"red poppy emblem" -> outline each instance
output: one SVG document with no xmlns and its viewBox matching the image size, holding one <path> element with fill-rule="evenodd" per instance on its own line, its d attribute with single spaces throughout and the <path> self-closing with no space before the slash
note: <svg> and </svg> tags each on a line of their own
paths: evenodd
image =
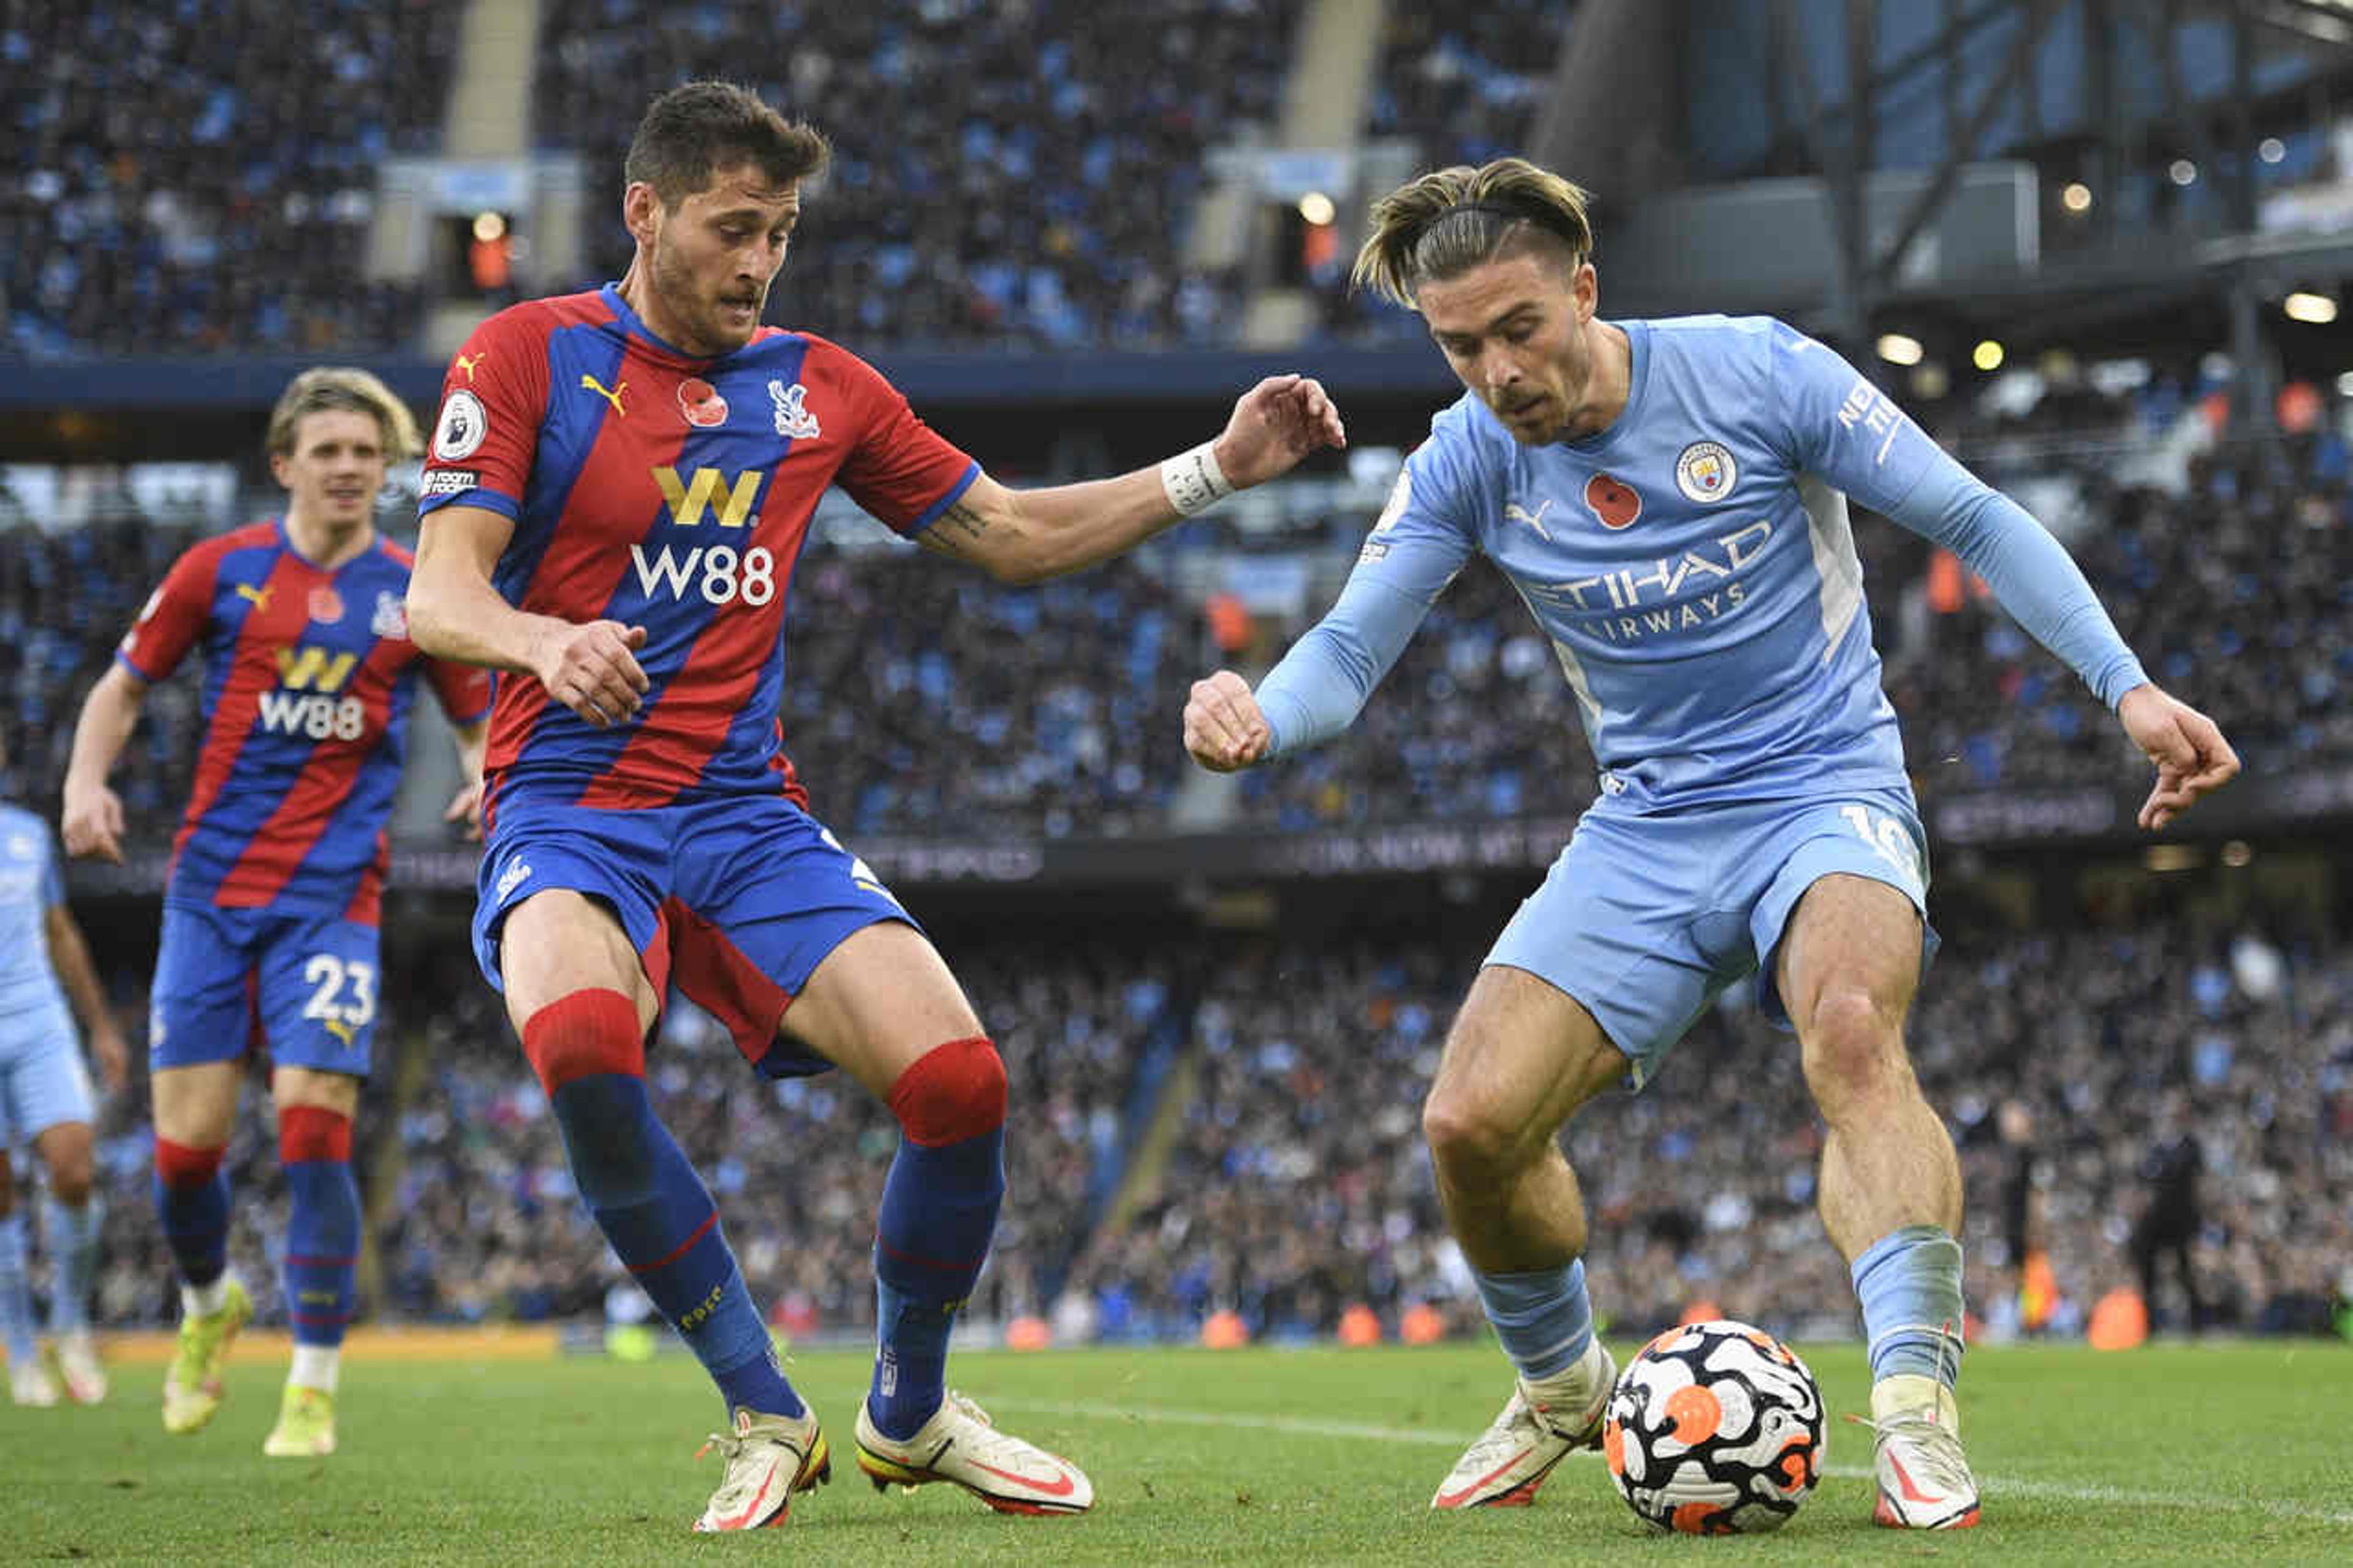
<svg viewBox="0 0 2353 1568">
<path fill-rule="evenodd" d="M 315 623 L 330 625 L 340 622 L 344 613 L 344 603 L 332 586 L 319 586 L 312 589 L 309 595 L 307 607 L 310 620 Z"/>
<path fill-rule="evenodd" d="M 1641 510 L 1641 498 L 1631 487 L 1606 473 L 1596 473 L 1588 481 L 1583 492 L 1584 502 L 1604 526 L 1614 531 L 1627 528 L 1638 520 Z"/>
<path fill-rule="evenodd" d="M 682 413 L 689 426 L 704 428 L 719 426 L 727 419 L 729 410 L 725 401 L 709 383 L 699 378 L 689 378 L 679 384 L 678 397 Z"/>
</svg>

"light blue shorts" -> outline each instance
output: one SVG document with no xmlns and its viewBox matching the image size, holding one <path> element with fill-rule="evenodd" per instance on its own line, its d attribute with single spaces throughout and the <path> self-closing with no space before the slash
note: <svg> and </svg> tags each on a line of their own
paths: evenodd
<svg viewBox="0 0 2353 1568">
<path fill-rule="evenodd" d="M 1922 915 L 1924 969 L 1937 943 L 1926 914 L 1926 859 L 1924 832 L 1910 791 L 1881 789 L 1810 800 L 1767 802 L 1640 817 L 1589 809 L 1540 888 L 1525 900 L 1484 961 L 1536 974 L 1584 1005 L 1630 1063 L 1630 1083 L 1640 1089 L 1669 1050 L 1728 986 L 1754 973 L 1760 1008 L 1777 1027 L 1791 1026 L 1774 981 L 1774 957 L 1790 914 L 1808 888 L 1826 875 L 1846 873 L 1884 882 L 1904 891 Z"/>
<path fill-rule="evenodd" d="M 66 1016 L 55 1009 L 42 1008 L 0 1019 L 0 1157 L 18 1141 L 29 1141 L 53 1126 L 94 1121 L 94 1095 L 76 1037 Z"/>
</svg>

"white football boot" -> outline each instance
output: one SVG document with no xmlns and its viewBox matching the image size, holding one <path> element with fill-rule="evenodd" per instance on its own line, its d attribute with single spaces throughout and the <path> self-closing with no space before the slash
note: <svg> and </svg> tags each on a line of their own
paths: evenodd
<svg viewBox="0 0 2353 1568">
<path fill-rule="evenodd" d="M 1941 1530 L 1975 1527 L 1980 1521 L 1978 1491 L 1960 1443 L 1957 1410 L 1953 1393 L 1937 1379 L 1912 1374 L 1883 1378 L 1873 1385 L 1872 1395 L 1877 1500 L 1873 1518 L 1881 1525 L 1896 1528 Z"/>
<path fill-rule="evenodd" d="M 996 1429 L 989 1416 L 972 1400 L 951 1389 L 932 1416 L 907 1440 L 893 1439 L 880 1433 L 862 1401 L 855 1427 L 859 1464 L 880 1492 L 893 1483 L 909 1488 L 943 1480 L 962 1487 L 997 1511 L 1032 1515 L 1073 1514 L 1088 1510 L 1094 1500 L 1091 1480 L 1073 1465 L 1026 1441 Z"/>
<path fill-rule="evenodd" d="M 724 1460 L 723 1479 L 691 1528 L 697 1532 L 732 1531 L 786 1525 L 792 1496 L 830 1480 L 829 1449 L 813 1411 L 806 1408 L 800 1417 L 760 1415 L 743 1407 L 734 1412 L 733 1435 L 712 1434 L 696 1457 L 718 1447 Z"/>
<path fill-rule="evenodd" d="M 57 1343 L 57 1360 L 65 1392 L 75 1404 L 87 1406 L 100 1404 L 108 1391 L 108 1380 L 89 1331 L 83 1330 L 63 1335 Z"/>
<path fill-rule="evenodd" d="M 27 1407 L 52 1407 L 58 1404 L 59 1393 L 56 1381 L 38 1358 L 29 1356 L 21 1360 L 12 1360 L 8 1366 L 11 1397 L 16 1405 Z"/>
<path fill-rule="evenodd" d="M 1617 1373 L 1615 1361 L 1597 1335 L 1581 1359 L 1566 1371 L 1537 1383 L 1516 1377 L 1514 1393 L 1495 1420 L 1458 1461 L 1431 1499 L 1431 1509 L 1451 1510 L 1482 1506 L 1527 1506 L 1549 1472 L 1573 1450 L 1599 1448 Z"/>
</svg>

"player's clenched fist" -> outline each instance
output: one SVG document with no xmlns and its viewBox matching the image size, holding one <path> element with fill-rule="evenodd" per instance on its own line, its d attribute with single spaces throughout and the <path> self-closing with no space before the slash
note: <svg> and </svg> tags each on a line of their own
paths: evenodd
<svg viewBox="0 0 2353 1568">
<path fill-rule="evenodd" d="M 590 724 L 602 728 L 627 719 L 636 712 L 650 683 L 633 654 L 645 646 L 648 634 L 643 626 L 626 626 L 608 619 L 568 626 L 545 637 L 533 662 L 533 672 L 551 696 Z"/>
<path fill-rule="evenodd" d="M 1184 742 L 1188 752 L 1199 764 L 1215 772 L 1230 772 L 1251 765 L 1264 758 L 1272 743 L 1272 732 L 1247 681 L 1232 671 L 1223 670 L 1193 684 L 1184 713 Z"/>
</svg>

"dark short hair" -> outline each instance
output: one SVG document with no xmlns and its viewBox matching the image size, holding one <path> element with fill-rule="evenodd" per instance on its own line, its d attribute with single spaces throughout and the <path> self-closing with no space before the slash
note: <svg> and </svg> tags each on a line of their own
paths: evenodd
<svg viewBox="0 0 2353 1568">
<path fill-rule="evenodd" d="M 649 184 L 665 207 L 675 208 L 688 197 L 708 187 L 718 172 L 744 163 L 757 165 L 778 187 L 819 173 L 830 158 L 830 145 L 824 134 L 805 121 L 789 120 L 746 88 L 723 81 L 698 79 L 657 95 L 637 128 L 624 163 L 625 184 Z"/>
</svg>

